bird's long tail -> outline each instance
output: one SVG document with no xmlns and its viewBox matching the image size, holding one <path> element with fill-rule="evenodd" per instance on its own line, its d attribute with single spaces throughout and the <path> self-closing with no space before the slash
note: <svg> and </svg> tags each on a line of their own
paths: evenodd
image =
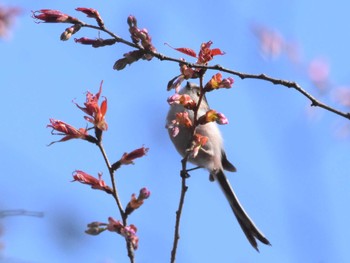
<svg viewBox="0 0 350 263">
<path fill-rule="evenodd" d="M 240 203 L 231 186 L 224 173 L 221 170 L 215 174 L 215 178 L 218 182 L 224 193 L 243 231 L 251 245 L 258 251 L 258 247 L 257 240 L 267 245 L 271 245 L 267 238 L 263 235 L 255 225 L 244 210 Z"/>
</svg>

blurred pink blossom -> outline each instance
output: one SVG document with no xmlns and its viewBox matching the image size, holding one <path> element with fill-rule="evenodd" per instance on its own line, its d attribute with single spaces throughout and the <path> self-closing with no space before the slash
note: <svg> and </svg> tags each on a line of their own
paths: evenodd
<svg viewBox="0 0 350 263">
<path fill-rule="evenodd" d="M 330 71 L 330 67 L 328 62 L 323 58 L 315 58 L 309 63 L 308 68 L 308 73 L 307 71 L 308 76 L 314 85 L 322 92 L 326 90 L 329 87 L 330 83 L 329 79 Z"/>
<path fill-rule="evenodd" d="M 16 17 L 21 13 L 21 9 L 18 7 L 7 7 L 0 4 L 0 38 L 7 38 L 9 35 L 10 30 L 14 23 Z"/>
</svg>

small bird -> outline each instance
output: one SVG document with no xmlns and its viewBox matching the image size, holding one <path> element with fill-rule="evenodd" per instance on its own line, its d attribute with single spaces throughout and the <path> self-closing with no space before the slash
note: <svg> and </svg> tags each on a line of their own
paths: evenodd
<svg viewBox="0 0 350 263">
<path fill-rule="evenodd" d="M 227 158 L 223 146 L 223 139 L 220 130 L 215 122 L 209 122 L 205 124 L 197 126 L 195 132 L 208 138 L 206 144 L 201 147 L 196 157 L 189 157 L 187 160 L 201 168 L 207 169 L 210 173 L 209 180 L 218 182 L 228 201 L 238 222 L 251 245 L 258 251 L 258 247 L 257 240 L 267 245 L 271 245 L 268 239 L 262 234 L 249 217 L 238 200 L 229 182 L 224 173 L 224 169 L 231 172 L 236 172 L 235 166 L 230 163 Z M 186 154 L 188 149 L 191 144 L 192 136 L 192 128 L 181 125 L 179 127 L 178 133 L 174 136 L 172 128 L 177 113 L 187 112 L 190 119 L 193 123 L 194 114 L 192 110 L 187 109 L 183 106 L 179 104 L 171 104 L 166 121 L 169 135 L 176 149 L 183 158 Z M 188 82 L 186 86 L 179 91 L 179 95 L 185 94 L 189 95 L 194 102 L 198 103 L 200 92 L 199 86 L 193 83 Z M 197 113 L 197 119 L 204 115 L 210 109 L 204 95 Z"/>
</svg>

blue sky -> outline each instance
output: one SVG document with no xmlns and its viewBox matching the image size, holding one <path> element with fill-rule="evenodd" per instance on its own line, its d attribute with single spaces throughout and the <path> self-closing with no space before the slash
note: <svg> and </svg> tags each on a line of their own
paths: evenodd
<svg viewBox="0 0 350 263">
<path fill-rule="evenodd" d="M 118 160 L 123 153 L 144 146 L 151 148 L 148 155 L 136 161 L 136 165 L 124 167 L 116 174 L 122 202 L 126 204 L 131 194 L 146 186 L 153 193 L 143 207 L 130 216 L 129 222 L 137 225 L 140 244 L 136 254 L 137 262 L 169 262 L 175 216 L 180 190 L 180 159 L 168 138 L 164 120 L 168 109 L 166 83 L 178 73 L 178 64 L 154 60 L 139 62 L 118 72 L 112 69 L 114 62 L 131 49 L 121 45 L 95 49 L 77 44 L 73 41 L 61 42 L 58 37 L 68 25 L 62 24 L 34 24 L 29 11 L 45 8 L 57 9 L 77 16 L 88 23 L 88 18 L 75 12 L 74 8 L 83 6 L 98 9 L 109 29 L 128 40 L 127 15 L 136 15 L 140 26 L 148 29 L 159 52 L 175 57 L 183 57 L 163 43 L 197 49 L 202 42 L 213 41 L 213 46 L 225 51 L 227 55 L 216 57 L 213 62 L 235 70 L 250 73 L 265 73 L 274 77 L 296 81 L 311 93 L 317 95 L 318 91 L 306 76 L 306 65 L 315 58 L 322 57 L 330 64 L 330 78 L 335 86 L 346 86 L 349 82 L 348 62 L 350 38 L 347 33 L 347 15 L 350 5 L 345 1 L 322 2 L 318 1 L 215 1 L 215 4 L 201 1 L 156 1 L 141 3 L 137 1 L 114 1 L 108 4 L 97 1 L 38 1 L 12 0 L 1 3 L 21 6 L 24 11 L 17 21 L 10 39 L 0 41 L 1 63 L 0 85 L 3 98 L 3 107 L 0 147 L 2 173 L 0 187 L 1 196 L 0 209 L 24 209 L 44 212 L 44 218 L 24 217 L 8 217 L 1 220 L 4 232 L 0 239 L 5 245 L 0 262 L 128 262 L 124 241 L 121 237 L 108 233 L 95 237 L 84 234 L 86 224 L 93 221 L 105 221 L 108 216 L 119 217 L 113 200 L 103 193 L 77 183 L 71 183 L 71 173 L 78 168 L 96 176 L 101 171 L 109 182 L 102 158 L 94 146 L 79 140 L 47 146 L 50 142 L 60 138 L 52 136 L 46 126 L 50 118 L 57 118 L 83 128 L 86 124 L 81 113 L 71 101 L 84 102 L 85 91 L 97 92 L 100 82 L 104 79 L 103 94 L 108 100 L 107 120 L 110 128 L 104 135 L 104 144 L 111 160 Z M 230 124 L 222 127 L 227 155 L 239 171 L 228 176 L 241 202 L 251 217 L 272 243 L 272 247 L 260 245 L 260 254 L 249 246 L 217 184 L 209 182 L 207 172 L 199 170 L 192 173 L 188 183 L 189 188 L 183 214 L 177 262 L 348 262 L 350 257 L 348 246 L 350 213 L 349 208 L 349 138 L 337 137 L 337 129 L 347 124 L 346 120 L 320 109 L 314 109 L 312 119 L 307 112 L 309 101 L 294 90 L 257 80 L 235 78 L 235 83 L 232 89 L 210 94 L 208 98 L 211 106 L 228 117 Z M 286 40 L 299 43 L 303 63 L 295 66 L 283 55 L 271 60 L 263 59 L 259 52 L 259 42 L 250 29 L 253 23 L 277 29 Z M 321 99 L 340 109 L 347 110 L 335 102 L 331 92 Z M 97 32 L 83 29 L 76 36 L 97 37 Z M 209 72 L 207 78 L 215 73 Z"/>
</svg>

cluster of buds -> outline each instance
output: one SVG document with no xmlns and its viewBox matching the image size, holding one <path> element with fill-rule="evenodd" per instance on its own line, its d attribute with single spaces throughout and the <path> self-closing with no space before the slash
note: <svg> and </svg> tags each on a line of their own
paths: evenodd
<svg viewBox="0 0 350 263">
<path fill-rule="evenodd" d="M 153 46 L 151 37 L 149 34 L 147 29 L 139 29 L 137 25 L 137 20 L 134 16 L 130 15 L 127 19 L 127 24 L 128 22 L 129 28 L 130 36 L 134 44 L 139 46 L 143 49 L 135 50 L 125 53 L 122 58 L 116 61 L 112 69 L 118 70 L 123 70 L 126 66 L 131 64 L 141 59 L 147 60 L 151 60 L 154 56 L 150 53 L 156 52 L 156 48 Z"/>
<path fill-rule="evenodd" d="M 167 127 L 171 132 L 172 137 L 176 137 L 180 131 L 181 126 L 186 129 L 193 128 L 193 124 L 191 120 L 187 111 L 176 113 L 176 117 Z M 211 122 L 215 122 L 222 125 L 224 124 L 228 124 L 228 120 L 223 114 L 218 112 L 214 110 L 208 110 L 205 114 L 198 118 L 197 125 L 204 125 Z M 192 142 L 192 146 L 189 150 L 191 153 L 191 155 L 194 159 L 198 154 L 199 150 L 207 143 L 208 137 L 195 133 Z"/>
<path fill-rule="evenodd" d="M 139 208 L 144 202 L 145 199 L 148 199 L 151 193 L 150 192 L 147 188 L 142 188 L 139 193 L 139 195 L 136 199 L 136 194 L 132 194 L 131 199 L 127 205 L 126 209 L 125 210 L 125 214 L 127 215 L 131 214 L 134 210 Z"/>
<path fill-rule="evenodd" d="M 81 27 L 86 24 L 76 18 L 66 14 L 62 13 L 61 11 L 48 9 L 43 9 L 32 12 L 32 17 L 36 19 L 38 23 L 42 21 L 46 23 L 68 23 L 73 24 L 72 26 L 67 28 L 61 35 L 60 39 L 64 41 L 68 40 L 73 35 L 81 29 Z M 115 39 L 103 39 L 99 38 L 93 39 L 82 37 L 83 38 L 75 39 L 75 42 L 87 45 L 91 45 L 91 46 L 96 48 L 114 44 L 118 41 Z M 98 25 L 102 29 L 104 29 L 104 23 L 98 11 L 92 8 L 79 7 L 79 8 L 74 9 L 87 15 L 87 17 L 95 19 Z"/>
<path fill-rule="evenodd" d="M 42 21 L 46 23 L 69 23 L 74 25 L 67 28 L 61 35 L 61 40 L 65 41 L 69 39 L 74 33 L 78 32 L 84 23 L 78 19 L 69 15 L 65 14 L 58 10 L 44 9 L 36 11 L 32 11 L 32 17 L 36 19 L 38 23 Z M 90 8 L 79 7 L 79 8 L 74 9 L 87 15 L 87 17 L 95 19 L 100 28 L 104 29 L 104 23 L 98 11 L 94 9 Z M 112 41 L 110 40 L 106 41 L 100 40 L 90 44 L 94 47 L 98 47 L 100 46 L 107 45 Z M 88 39 L 82 38 L 75 42 L 86 44 L 89 44 Z"/>
<path fill-rule="evenodd" d="M 108 223 L 97 222 L 93 222 L 87 225 L 88 229 L 84 232 L 91 235 L 98 235 L 106 230 L 110 231 L 111 232 L 115 232 L 119 234 L 125 238 L 127 242 L 130 242 L 132 246 L 135 251 L 138 247 L 138 243 L 139 239 L 136 234 L 137 230 L 137 228 L 133 225 L 124 226 L 121 221 L 115 219 L 111 217 L 108 218 Z"/>
<path fill-rule="evenodd" d="M 176 114 L 176 119 L 171 122 L 167 127 L 171 132 L 172 137 L 176 137 L 180 131 L 180 126 L 186 129 L 193 128 L 192 120 L 189 118 L 189 114 L 186 110 L 185 112 L 180 112 Z M 208 110 L 205 114 L 198 118 L 197 125 L 204 125 L 211 122 L 215 122 L 222 125 L 224 124 L 228 124 L 228 120 L 223 114 L 218 112 L 214 110 Z M 192 152 L 191 153 L 191 157 L 195 158 L 198 154 L 200 149 L 207 143 L 208 137 L 195 133 L 193 137 L 192 144 L 188 151 Z"/>
<path fill-rule="evenodd" d="M 194 110 L 196 106 L 196 102 L 192 99 L 190 95 L 186 94 L 181 94 L 175 93 L 175 94 L 168 98 L 167 101 L 170 105 L 177 104 L 182 105 L 184 108 Z"/>
<path fill-rule="evenodd" d="M 228 78 L 222 79 L 222 77 L 221 73 L 218 73 L 212 76 L 212 77 L 205 86 L 204 89 L 205 92 L 209 92 L 220 88 L 224 88 L 228 89 L 231 88 L 234 82 L 234 79 L 230 77 Z"/>
<path fill-rule="evenodd" d="M 184 47 L 179 48 L 175 48 L 171 46 L 167 43 L 165 44 L 172 48 L 180 52 L 192 57 L 197 58 L 196 64 L 201 65 L 205 65 L 215 57 L 213 56 L 219 55 L 223 55 L 226 53 L 217 48 L 211 49 L 211 45 L 214 43 L 212 41 L 208 41 L 201 44 L 198 54 L 192 49 L 188 48 L 182 48 Z"/>
<path fill-rule="evenodd" d="M 132 41 L 138 48 L 137 50 L 131 51 L 124 54 L 123 57 L 115 62 L 113 69 L 120 70 L 124 69 L 128 65 L 132 64 L 132 63 L 141 59 L 146 60 L 151 60 L 156 50 L 152 43 L 152 39 L 147 29 L 146 28 L 140 29 L 137 25 L 137 20 L 134 16 L 130 15 L 127 19 L 130 34 Z M 68 40 L 84 26 L 89 26 L 89 25 L 72 16 L 62 13 L 61 11 L 48 9 L 43 9 L 36 11 L 32 11 L 32 16 L 36 21 L 38 23 L 42 22 L 49 23 L 69 23 L 73 25 L 65 29 L 60 38 L 64 41 Z M 85 45 L 89 45 L 95 48 L 112 45 L 119 41 L 125 42 L 115 35 L 112 39 L 104 39 L 99 37 L 94 39 L 83 37 L 74 39 L 75 42 Z M 103 21 L 98 11 L 92 8 L 79 7 L 74 10 L 84 13 L 87 17 L 95 19 L 100 30 L 110 33 L 106 29 Z"/>
<path fill-rule="evenodd" d="M 206 124 L 210 122 L 215 122 L 221 125 L 228 124 L 228 119 L 224 116 L 225 115 L 214 110 L 210 110 L 205 113 L 207 114 L 205 114 L 198 119 L 198 124 L 202 125 Z"/>
<path fill-rule="evenodd" d="M 193 125 L 188 113 L 189 112 L 180 112 L 176 114 L 176 118 L 169 124 L 168 124 L 167 128 L 171 130 L 172 137 L 176 137 L 178 134 L 180 130 L 179 128 L 180 126 L 184 126 L 186 128 L 191 128 Z"/>
<path fill-rule="evenodd" d="M 137 228 L 132 224 L 128 226 L 125 226 L 118 220 L 113 219 L 115 218 L 109 217 L 108 220 L 107 230 L 113 232 L 115 232 L 121 235 L 125 238 L 127 242 L 130 242 L 135 250 L 138 248 L 138 243 L 139 239 L 136 234 L 137 230 Z"/>
<path fill-rule="evenodd" d="M 100 139 L 100 134 L 108 129 L 108 125 L 106 121 L 105 120 L 105 115 L 107 111 L 107 98 L 104 97 L 104 99 L 99 106 L 98 102 L 101 95 L 102 89 L 103 80 L 100 85 L 100 89 L 99 90 L 95 95 L 88 91 L 86 94 L 86 101 L 84 104 L 85 107 L 82 107 L 75 103 L 77 107 L 87 114 L 89 116 L 84 116 L 85 120 L 86 120 L 94 125 L 96 135 L 97 135 L 98 139 Z"/>
<path fill-rule="evenodd" d="M 199 72 L 186 65 L 187 64 L 181 64 L 180 66 L 180 70 L 181 74 L 185 80 L 187 80 L 191 78 L 196 78 L 197 76 L 195 75 Z"/>
<path fill-rule="evenodd" d="M 102 174 L 100 173 L 98 174 L 98 178 L 96 178 L 80 170 L 77 170 L 73 172 L 73 178 L 72 182 L 77 181 L 83 184 L 85 184 L 90 185 L 92 189 L 96 189 L 104 191 L 109 194 L 113 193 L 112 189 L 108 186 L 106 184 L 102 178 Z"/>
<path fill-rule="evenodd" d="M 96 138 L 88 134 L 88 128 L 80 128 L 78 129 L 62 121 L 54 119 L 50 119 L 50 124 L 46 125 L 59 133 L 52 132 L 52 134 L 65 136 L 61 140 L 52 142 L 48 145 L 50 145 L 56 142 L 61 142 L 66 141 L 72 139 L 79 139 L 86 140 L 93 143 L 96 143 L 101 140 L 102 132 L 103 131 L 107 130 L 108 126 L 105 120 L 105 115 L 107 111 L 107 99 L 105 98 L 101 105 L 98 105 L 99 100 L 102 90 L 102 81 L 100 87 L 99 92 L 93 94 L 87 91 L 86 97 L 86 101 L 84 104 L 85 107 L 82 107 L 75 103 L 78 108 L 85 112 L 88 116 L 84 116 L 85 120 L 93 124 L 95 129 Z"/>
<path fill-rule="evenodd" d="M 130 15 L 127 20 L 127 22 L 129 26 L 129 32 L 130 32 L 133 43 L 137 44 L 141 44 L 141 45 L 146 51 L 150 51 L 155 52 L 156 50 L 152 43 L 152 40 L 150 35 L 149 34 L 147 29 L 139 29 L 137 25 L 137 20 L 134 16 Z M 154 57 L 150 54 L 145 54 L 145 59 L 150 60 Z"/>
<path fill-rule="evenodd" d="M 193 50 L 189 48 L 172 48 L 180 52 L 193 57 L 197 58 L 196 64 L 201 65 L 207 65 L 209 61 L 211 61 L 215 56 L 220 55 L 224 55 L 225 53 L 221 51 L 221 50 L 217 48 L 211 49 L 212 41 L 207 41 L 209 42 L 202 43 L 200 47 L 198 54 Z M 187 65 L 183 63 L 180 63 L 180 70 L 181 74 L 169 81 L 167 88 L 168 90 L 175 89 L 177 93 L 180 86 L 183 81 L 191 78 L 194 79 L 199 77 L 204 74 L 205 70 L 198 68 L 192 68 Z M 172 47 L 169 44 L 167 45 Z"/>
<path fill-rule="evenodd" d="M 192 144 L 191 148 L 187 151 L 190 151 L 190 156 L 195 159 L 198 154 L 200 149 L 207 143 L 208 139 L 208 137 L 202 135 L 197 133 L 195 133 L 193 137 Z"/>
<path fill-rule="evenodd" d="M 84 232 L 91 235 L 98 235 L 106 230 L 111 232 L 115 232 L 123 236 L 126 240 L 126 241 L 131 243 L 133 249 L 138 249 L 138 243 L 139 239 L 136 235 L 137 229 L 134 225 L 124 225 L 122 222 L 111 217 L 108 218 L 108 223 L 94 222 L 87 225 L 88 229 Z M 149 198 L 151 193 L 147 188 L 142 188 L 137 199 L 135 194 L 132 195 L 131 200 L 128 204 L 125 211 L 126 216 L 132 213 L 134 210 L 139 208 L 144 202 L 144 200 Z"/>
<path fill-rule="evenodd" d="M 203 43 L 201 45 L 200 50 L 198 55 L 198 59 L 196 63 L 201 65 L 205 65 L 215 57 L 213 56 L 220 55 L 224 55 L 225 53 L 226 52 L 222 52 L 220 49 L 216 48 L 212 49 L 210 48 L 213 43 L 212 41 L 207 41 L 209 42 Z"/>
<path fill-rule="evenodd" d="M 179 88 L 182 82 L 191 78 L 196 78 L 199 76 L 198 71 L 193 69 L 187 65 L 183 63 L 181 63 L 180 66 L 180 70 L 181 74 L 175 77 L 168 82 L 167 89 L 168 91 L 172 89 L 175 89 L 176 92 L 179 92 Z"/>
<path fill-rule="evenodd" d="M 106 39 L 98 38 L 92 39 L 85 37 L 81 37 L 83 38 L 76 38 L 73 40 L 77 43 L 78 43 L 86 45 L 90 45 L 95 48 L 100 47 L 112 45 L 113 45 L 118 41 L 115 39 Z M 82 12 L 87 15 L 87 17 L 95 19 L 98 25 L 101 29 L 105 29 L 104 23 L 99 13 L 96 9 L 80 7 L 75 9 L 78 11 Z M 67 28 L 65 32 L 63 32 L 61 36 L 61 40 L 67 40 L 75 33 L 80 29 L 76 30 L 75 31 L 76 27 L 70 27 L 72 28 Z"/>
</svg>

